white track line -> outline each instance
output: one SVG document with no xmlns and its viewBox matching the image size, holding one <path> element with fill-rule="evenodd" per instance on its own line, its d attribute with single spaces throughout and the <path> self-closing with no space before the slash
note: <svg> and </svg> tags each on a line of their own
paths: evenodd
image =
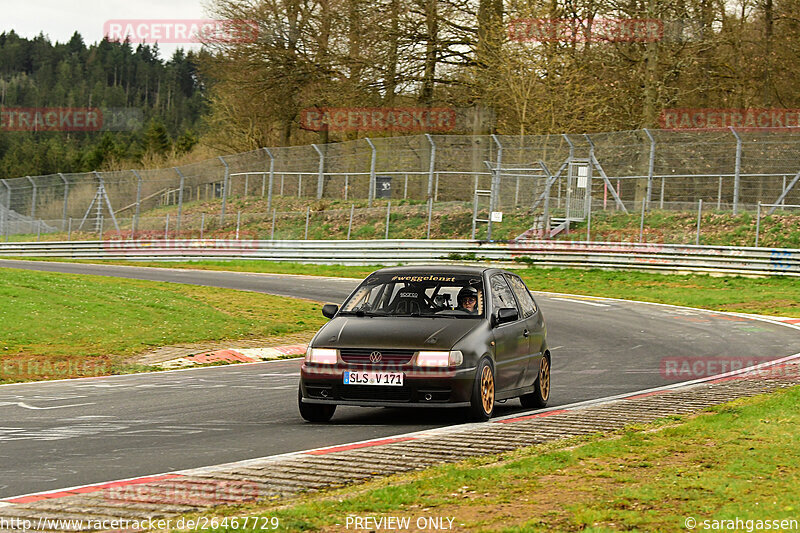
<svg viewBox="0 0 800 533">
<path fill-rule="evenodd" d="M 182 470 L 90 484 L 61 489 L 45 491 L 6 498 L 3 500 L 62 492 L 68 492 L 83 488 L 119 482 L 132 481 L 146 477 L 154 477 L 164 475 L 188 475 L 211 472 L 223 469 L 242 467 L 269 460 L 277 460 L 288 457 L 305 455 L 309 452 L 346 445 L 367 444 L 374 441 L 412 437 L 433 434 L 443 434 L 483 426 L 485 423 L 469 423 L 372 439 L 257 458 L 192 469 Z M 733 376 L 768 367 L 791 360 L 800 359 L 800 352 L 779 359 L 721 374 L 673 384 L 564 405 L 538 410 L 525 411 L 491 420 L 497 421 L 560 410 L 570 410 L 619 400 L 633 396 L 674 389 Z M 612 298 L 598 297 L 598 299 L 629 303 L 642 304 L 717 314 L 722 314 L 758 320 L 795 329 L 800 331 L 800 325 L 789 324 L 758 315 L 718 311 L 668 304 Z M 154 373 L 181 372 L 191 370 L 219 369 L 235 365 L 227 365 L 222 367 L 216 366 L 153 372 Z M 532 291 L 538 294 L 580 298 L 586 296 L 542 291 Z M 129 374 L 117 376 L 103 376 L 75 379 L 91 379 L 117 377 L 143 376 L 147 374 Z M 236 365 L 269 364 L 284 359 L 250 363 L 240 363 Z M 47 383 L 67 381 L 75 381 L 67 379 L 32 383 Z M 0 385 L 0 387 L 31 384 L 27 383 Z"/>
</svg>

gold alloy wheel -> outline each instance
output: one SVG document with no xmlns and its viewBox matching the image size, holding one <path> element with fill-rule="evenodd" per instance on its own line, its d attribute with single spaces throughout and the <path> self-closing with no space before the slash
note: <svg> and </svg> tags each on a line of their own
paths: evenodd
<svg viewBox="0 0 800 533">
<path fill-rule="evenodd" d="M 539 377 L 540 390 L 542 399 L 546 401 L 549 397 L 550 383 L 550 379 L 549 362 L 547 358 L 543 356 L 542 361 Z"/>
<path fill-rule="evenodd" d="M 493 375 L 490 367 L 487 364 L 483 369 L 481 377 L 481 397 L 483 408 L 485 413 L 491 413 L 494 402 L 494 384 Z"/>
</svg>

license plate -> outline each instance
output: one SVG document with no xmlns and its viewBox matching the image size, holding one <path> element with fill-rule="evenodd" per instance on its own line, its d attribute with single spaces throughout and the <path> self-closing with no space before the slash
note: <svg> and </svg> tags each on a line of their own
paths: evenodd
<svg viewBox="0 0 800 533">
<path fill-rule="evenodd" d="M 403 386 L 404 373 L 380 372 L 356 372 L 344 371 L 343 382 L 346 385 L 370 385 L 393 386 Z"/>
</svg>

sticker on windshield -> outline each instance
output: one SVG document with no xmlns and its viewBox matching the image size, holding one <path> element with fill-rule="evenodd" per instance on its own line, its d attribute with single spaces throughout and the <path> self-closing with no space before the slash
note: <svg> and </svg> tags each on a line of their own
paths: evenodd
<svg viewBox="0 0 800 533">
<path fill-rule="evenodd" d="M 447 282 L 454 282 L 456 277 L 450 277 L 430 275 L 424 276 L 393 276 L 391 281 L 400 281 L 419 282 L 424 281 Z"/>
</svg>

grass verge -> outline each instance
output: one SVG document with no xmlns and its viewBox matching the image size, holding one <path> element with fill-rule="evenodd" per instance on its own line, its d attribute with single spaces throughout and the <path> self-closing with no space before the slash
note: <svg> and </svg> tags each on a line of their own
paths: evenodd
<svg viewBox="0 0 800 533">
<path fill-rule="evenodd" d="M 627 299 L 702 308 L 711 310 L 750 313 L 778 316 L 800 317 L 800 283 L 792 279 L 779 277 L 761 278 L 748 278 L 736 276 L 715 277 L 701 274 L 686 275 L 615 271 L 563 269 L 547 269 L 530 267 L 515 270 L 533 291 L 546 291 Z M 380 267 L 331 265 L 312 265 L 261 261 L 233 260 L 229 261 L 148 262 L 109 261 L 103 264 L 123 264 L 133 266 L 181 268 L 361 278 Z"/>
<path fill-rule="evenodd" d="M 695 416 L 667 418 L 650 424 L 630 427 L 610 435 L 598 435 L 530 447 L 499 456 L 480 458 L 411 474 L 394 476 L 343 489 L 307 495 L 287 503 L 269 503 L 221 508 L 204 516 L 217 516 L 220 522 L 227 516 L 255 516 L 276 517 L 283 531 L 354 531 L 354 518 L 408 518 L 414 531 L 418 520 L 443 519 L 445 526 L 452 518 L 452 529 L 474 531 L 686 531 L 687 520 L 693 520 L 697 529 L 733 530 L 737 527 L 720 527 L 720 521 L 742 520 L 739 530 L 791 529 L 784 520 L 800 520 L 800 411 L 800 386 L 782 391 L 720 405 Z M 238 530 L 229 524 L 215 531 Z"/>
<path fill-rule="evenodd" d="M 370 209 L 365 199 L 347 201 L 276 196 L 270 205 L 265 197 L 232 195 L 227 198 L 225 222 L 220 221 L 221 200 L 185 201 L 181 210 L 181 230 L 177 232 L 178 206 L 172 205 L 143 210 L 137 225 L 137 238 L 162 239 L 167 231 L 170 238 L 196 238 L 202 236 L 209 238 L 236 238 L 237 232 L 242 238 L 265 239 L 347 239 L 380 239 L 386 235 L 386 216 L 388 200 L 376 199 Z M 756 213 L 750 210 L 734 216 L 731 211 L 705 210 L 701 218 L 700 243 L 708 245 L 754 246 L 756 231 Z M 693 206 L 680 210 L 652 209 L 645 214 L 642 241 L 652 243 L 694 244 L 697 230 L 697 211 Z M 605 210 L 596 205 L 592 213 L 591 238 L 596 241 L 619 242 L 637 242 L 640 237 L 641 212 L 637 209 L 628 213 L 615 210 L 613 200 Z M 434 204 L 430 222 L 430 239 L 471 239 L 473 210 L 472 202 L 442 201 Z M 428 237 L 428 207 L 425 201 L 397 198 L 390 200 L 389 238 L 422 239 Z M 789 209 L 762 216 L 759 243 L 762 247 L 800 248 L 800 214 L 795 210 Z M 493 225 L 492 236 L 494 240 L 514 239 L 534 226 L 535 218 L 527 206 L 520 205 L 503 207 L 503 221 Z M 38 235 L 32 228 L 30 234 L 9 236 L 15 242 L 39 240 L 93 240 L 99 237 L 94 231 L 77 231 L 77 219 L 72 231 Z M 556 240 L 583 240 L 586 236 L 586 222 L 572 224 L 570 232 L 557 235 Z M 562 201 L 553 198 L 551 216 L 565 216 Z M 132 226 L 132 218 L 119 218 L 121 231 L 128 236 Z M 480 222 L 476 229 L 476 239 L 487 239 L 487 225 Z M 117 232 L 106 227 L 105 238 L 114 238 Z M 489 212 L 481 211 L 479 218 L 486 219 Z M 61 220 L 53 220 L 51 224 L 60 228 Z M 351 220 L 351 205 L 355 209 Z"/>
<path fill-rule="evenodd" d="M 0 382 L 121 373 L 143 369 L 123 364 L 131 355 L 159 346 L 213 340 L 255 338 L 316 330 L 325 320 L 320 313 L 320 305 L 312 302 L 243 291 L 96 276 L 48 273 L 11 269 L 0 270 Z"/>
</svg>

